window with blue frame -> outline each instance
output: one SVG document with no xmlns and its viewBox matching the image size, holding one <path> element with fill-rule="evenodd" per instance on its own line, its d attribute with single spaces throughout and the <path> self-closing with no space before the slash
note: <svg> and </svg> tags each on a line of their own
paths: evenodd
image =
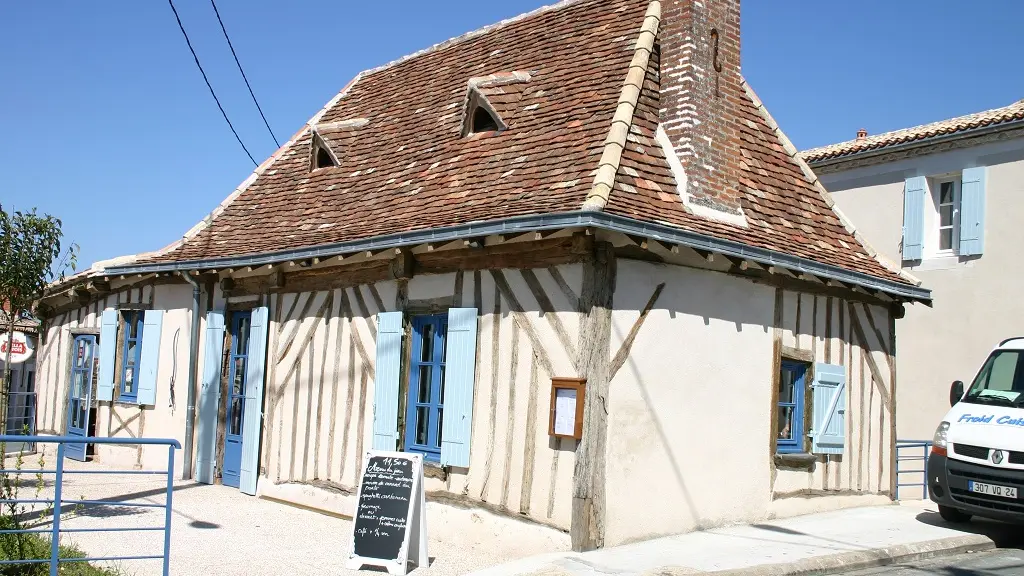
<svg viewBox="0 0 1024 576">
<path fill-rule="evenodd" d="M 135 401 L 138 393 L 139 365 L 140 366 L 144 320 L 144 313 L 140 310 L 121 310 L 123 331 L 122 360 L 119 384 L 119 399 L 123 401 Z"/>
<path fill-rule="evenodd" d="M 804 421 L 807 363 L 783 360 L 781 364 L 781 371 L 779 381 L 779 395 L 776 426 L 777 434 L 777 452 L 782 453 L 803 452 L 806 434 Z"/>
<path fill-rule="evenodd" d="M 422 453 L 427 461 L 440 461 L 443 418 L 444 376 L 447 341 L 447 314 L 412 317 L 412 359 L 410 365 L 409 394 L 407 405 L 405 433 L 405 451 Z"/>
</svg>

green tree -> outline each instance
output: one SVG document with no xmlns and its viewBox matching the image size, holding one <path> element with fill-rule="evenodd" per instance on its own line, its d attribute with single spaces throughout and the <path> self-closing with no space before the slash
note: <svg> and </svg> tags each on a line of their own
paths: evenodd
<svg viewBox="0 0 1024 576">
<path fill-rule="evenodd" d="M 60 220 L 47 214 L 38 215 L 34 208 L 29 212 L 14 211 L 8 214 L 0 205 L 0 304 L 6 305 L 9 319 L 8 332 L 13 332 L 16 319 L 25 313 L 31 313 L 34 302 L 41 296 L 48 283 L 63 280 L 67 270 L 73 270 L 77 260 L 78 246 L 73 244 L 62 250 L 62 224 Z M 0 434 L 6 430 L 7 408 L 11 374 L 10 345 L 4 360 L 3 393 L 0 397 Z"/>
</svg>

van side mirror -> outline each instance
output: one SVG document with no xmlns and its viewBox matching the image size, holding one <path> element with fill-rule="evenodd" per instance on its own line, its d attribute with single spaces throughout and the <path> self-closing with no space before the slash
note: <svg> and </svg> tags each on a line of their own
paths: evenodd
<svg viewBox="0 0 1024 576">
<path fill-rule="evenodd" d="M 950 394 L 950 405 L 954 406 L 960 401 L 963 396 L 964 392 L 964 383 L 958 380 L 953 382 L 951 387 Z"/>
</svg>

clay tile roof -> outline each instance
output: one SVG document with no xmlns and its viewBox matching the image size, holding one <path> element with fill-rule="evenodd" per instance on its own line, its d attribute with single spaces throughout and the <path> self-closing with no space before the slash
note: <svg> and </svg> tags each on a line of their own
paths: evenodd
<svg viewBox="0 0 1024 576">
<path fill-rule="evenodd" d="M 649 3 L 637 0 L 570 0 L 447 42 L 356 77 L 348 86 L 204 220 L 177 242 L 142 263 L 177 263 L 251 256 L 519 216 L 579 213 L 592 186 Z M 918 283 L 878 257 L 834 208 L 829 196 L 750 90 L 735 123 L 742 139 L 743 170 L 739 176 L 746 227 L 696 216 L 684 207 L 672 172 L 654 137 L 659 117 L 657 63 L 652 57 L 605 212 L 614 217 L 624 217 L 775 251 L 896 283 Z M 460 136 L 469 90 L 478 89 L 508 125 L 506 130 Z M 310 171 L 310 151 L 314 128 L 336 155 L 341 165 Z"/>
<path fill-rule="evenodd" d="M 1007 122 L 1024 120 L 1024 98 L 1007 106 L 919 126 L 898 130 L 806 150 L 800 153 L 803 159 L 811 163 L 838 158 L 854 154 L 922 140 L 937 136 L 951 135 L 975 129 L 1002 124 Z"/>
</svg>

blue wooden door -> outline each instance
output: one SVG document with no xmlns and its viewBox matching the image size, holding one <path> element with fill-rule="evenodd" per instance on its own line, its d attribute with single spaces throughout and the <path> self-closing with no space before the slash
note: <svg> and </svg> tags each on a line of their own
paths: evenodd
<svg viewBox="0 0 1024 576">
<path fill-rule="evenodd" d="M 406 417 L 405 450 L 422 453 L 427 461 L 440 461 L 444 412 L 443 400 L 444 396 L 445 368 L 448 319 L 445 314 L 413 317 L 413 336 L 409 394 Z"/>
<path fill-rule="evenodd" d="M 96 342 L 96 337 L 92 335 L 81 335 L 74 338 L 72 352 L 72 366 L 68 399 L 68 412 L 67 435 L 73 437 L 88 437 L 90 411 L 92 398 L 92 380 L 94 364 L 93 360 Z M 65 449 L 65 453 L 69 458 L 81 461 L 86 459 L 87 444 L 68 444 Z"/>
<path fill-rule="evenodd" d="M 232 314 L 231 335 L 231 346 L 229 360 L 229 373 L 226 412 L 226 427 L 223 452 L 222 483 L 227 486 L 239 487 L 243 442 L 243 421 L 246 396 L 248 355 L 251 320 L 251 312 L 237 312 Z"/>
</svg>

